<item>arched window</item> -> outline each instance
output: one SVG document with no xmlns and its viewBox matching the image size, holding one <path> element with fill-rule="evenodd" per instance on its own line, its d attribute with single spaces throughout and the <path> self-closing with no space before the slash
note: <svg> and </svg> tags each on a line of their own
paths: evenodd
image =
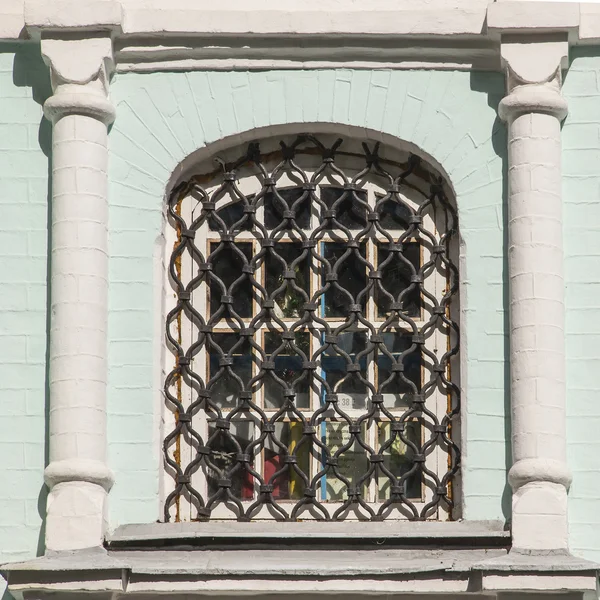
<svg viewBox="0 0 600 600">
<path fill-rule="evenodd" d="M 164 442 L 167 488 L 164 509 L 165 520 L 232 519 L 241 520 L 448 519 L 454 506 L 453 483 L 460 463 L 457 433 L 459 410 L 458 363 L 458 270 L 453 261 L 458 243 L 458 218 L 440 174 L 415 155 L 376 143 L 324 136 L 304 135 L 267 139 L 220 154 L 175 188 L 168 203 L 169 303 L 166 324 L 170 366 L 165 383 L 167 418 Z"/>
</svg>

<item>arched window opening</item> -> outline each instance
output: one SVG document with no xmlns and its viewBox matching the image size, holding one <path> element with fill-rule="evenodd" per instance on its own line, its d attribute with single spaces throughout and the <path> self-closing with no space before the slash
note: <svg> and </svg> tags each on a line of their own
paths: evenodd
<svg viewBox="0 0 600 600">
<path fill-rule="evenodd" d="M 442 177 L 417 156 L 376 143 L 325 136 L 303 135 L 281 139 L 271 138 L 222 154 L 174 189 L 168 203 L 168 310 L 166 328 L 170 363 L 165 382 L 167 415 L 164 443 L 166 493 L 164 520 L 238 519 L 320 520 L 452 519 L 460 457 L 457 435 L 460 400 L 458 381 L 458 270 L 454 261 L 458 244 L 458 219 Z"/>
</svg>

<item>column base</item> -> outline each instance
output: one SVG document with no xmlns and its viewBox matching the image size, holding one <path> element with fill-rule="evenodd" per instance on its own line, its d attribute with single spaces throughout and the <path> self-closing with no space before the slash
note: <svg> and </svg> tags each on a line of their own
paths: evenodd
<svg viewBox="0 0 600 600">
<path fill-rule="evenodd" d="M 113 472 L 103 463 L 99 461 L 82 459 L 73 459 L 53 462 L 46 468 L 44 475 L 46 483 L 50 489 L 47 504 L 45 549 L 52 551 L 74 550 L 102 546 L 107 527 L 106 509 L 108 492 L 114 480 Z"/>
<path fill-rule="evenodd" d="M 542 481 L 527 483 L 513 492 L 512 507 L 512 548 L 516 551 L 543 550 L 568 550 L 568 531 L 567 490 L 564 485 L 555 483 Z"/>
<path fill-rule="evenodd" d="M 107 500 L 107 492 L 102 486 L 83 481 L 73 481 L 56 484 L 49 493 L 47 504 L 46 529 L 45 543 L 47 551 L 57 551 L 74 550 L 102 546 L 107 528 L 106 508 Z"/>
</svg>

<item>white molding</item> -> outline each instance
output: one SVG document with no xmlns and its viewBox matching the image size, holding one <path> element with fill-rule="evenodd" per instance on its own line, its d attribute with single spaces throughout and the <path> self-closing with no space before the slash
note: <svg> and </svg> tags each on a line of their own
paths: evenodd
<svg viewBox="0 0 600 600">
<path fill-rule="evenodd" d="M 499 40 L 501 35 L 512 34 L 519 34 L 524 35 L 562 32 L 569 34 L 573 43 L 577 40 L 582 4 L 565 2 L 543 1 L 528 2 L 521 0 L 500 0 L 489 4 L 487 12 L 487 29 L 489 36 Z"/>
<path fill-rule="evenodd" d="M 280 37 L 270 39 L 236 38 L 234 45 L 231 38 L 220 37 L 182 40 L 177 44 L 169 44 L 168 38 L 161 40 L 161 44 L 151 44 L 149 40 L 134 41 L 124 40 L 120 43 L 116 53 L 119 72 L 151 72 L 161 70 L 200 70 L 294 69 L 347 67 L 360 68 L 413 69 L 417 68 L 498 70 L 500 64 L 496 47 L 485 40 L 480 43 L 441 41 L 437 43 L 413 40 L 400 42 L 383 39 L 367 41 L 349 37 L 337 40 L 315 39 L 305 36 L 300 36 L 292 39 Z"/>
<path fill-rule="evenodd" d="M 394 548 L 346 549 L 342 551 L 292 549 L 280 545 L 267 548 L 212 550 L 163 550 L 153 547 L 140 551 L 91 551 L 57 553 L 40 559 L 2 566 L 2 574 L 8 578 L 8 589 L 17 600 L 28 598 L 50 600 L 56 592 L 102 591 L 106 593 L 133 594 L 149 599 L 163 592 L 178 598 L 211 595 L 225 595 L 236 598 L 259 593 L 275 593 L 279 596 L 290 596 L 295 600 L 308 592 L 317 597 L 345 593 L 373 596 L 385 593 L 396 595 L 411 593 L 463 594 L 469 592 L 476 599 L 481 594 L 493 599 L 498 591 L 568 591 L 582 593 L 595 591 L 598 565 L 564 554 L 527 556 L 515 554 L 507 555 L 502 549 L 448 549 Z"/>
<path fill-rule="evenodd" d="M 24 20 L 24 26 L 32 37 L 39 37 L 42 31 L 46 33 L 50 31 L 74 30 L 94 32 L 103 31 L 117 32 L 121 30 L 122 14 L 122 8 L 119 0 L 51 0 L 24 0 L 23 16 Z"/>
<path fill-rule="evenodd" d="M 226 33 L 235 35 L 253 33 L 262 35 L 277 34 L 349 34 L 430 36 L 445 35 L 478 36 L 483 29 L 486 15 L 486 5 L 482 1 L 466 5 L 445 7 L 443 3 L 436 3 L 432 6 L 421 7 L 410 2 L 371 2 L 367 4 L 353 1 L 308 1 L 283 4 L 277 0 L 262 0 L 260 5 L 249 5 L 238 0 L 223 0 L 219 3 L 201 2 L 194 0 L 181 0 L 170 3 L 124 3 L 124 35 L 186 35 L 193 32 L 211 34 Z"/>
<path fill-rule="evenodd" d="M 475 68 L 472 62 L 460 63 L 456 62 L 437 62 L 409 61 L 400 63 L 392 62 L 342 61 L 337 62 L 317 61 L 306 61 L 252 60 L 195 60 L 150 62 L 146 63 L 119 63 L 116 70 L 119 73 L 150 73 L 162 71 L 216 71 L 279 70 L 332 69 L 343 68 L 360 70 L 373 69 L 408 70 L 431 69 L 429 70 L 469 71 Z M 494 70 L 487 67 L 478 67 L 483 70 Z"/>
<path fill-rule="evenodd" d="M 23 0 L 3 0 L 0 7 L 0 40 L 14 40 L 28 36 L 35 39 L 64 32 L 83 36 L 103 30 L 122 46 L 117 56 L 119 72 L 151 72 L 163 70 L 291 69 L 348 67 L 353 68 L 500 70 L 499 39 L 508 34 L 529 38 L 543 34 L 564 34 L 572 45 L 600 45 L 600 4 L 572 2 L 504 0 L 487 4 L 480 0 L 456 0 L 451 4 L 433 1 L 416 6 L 408 0 L 359 3 L 352 0 L 312 0 L 283 6 L 276 0 L 263 0 L 260 9 L 238 0 L 222 0 L 218 4 L 185 0 Z M 247 47 L 234 47 L 225 40 L 239 40 L 240 36 L 248 41 Z M 313 48 L 305 46 L 308 39 Z M 352 45 L 345 42 L 353 37 Z"/>
<path fill-rule="evenodd" d="M 84 91 L 96 92 L 96 82 L 102 87 L 96 93 L 100 96 L 108 94 L 108 82 L 110 74 L 114 67 L 112 43 L 108 36 L 77 39 L 44 39 L 41 44 L 41 52 L 45 62 L 50 68 L 53 88 L 56 93 L 58 87 L 73 84 L 80 86 L 91 84 L 85 91 L 82 87 L 72 89 L 76 93 Z"/>
<path fill-rule="evenodd" d="M 106 538 L 109 546 L 116 545 L 120 546 L 151 542 L 186 540 L 190 542 L 215 539 L 223 541 L 227 539 L 242 540 L 257 540 L 264 539 L 284 541 L 313 539 L 318 538 L 346 542 L 353 539 L 378 539 L 411 541 L 416 540 L 432 540 L 432 544 L 449 540 L 484 540 L 484 543 L 493 540 L 502 545 L 504 539 L 507 544 L 511 534 L 500 521 L 474 521 L 384 522 L 272 522 L 211 522 L 202 523 L 196 522 L 133 524 L 121 526 Z"/>
<path fill-rule="evenodd" d="M 567 104 L 560 92 L 562 64 L 568 52 L 568 42 L 549 42 L 542 39 L 537 43 L 503 42 L 501 51 L 507 74 L 508 95 L 500 102 L 499 116 L 508 123 L 508 253 L 512 447 L 513 465 L 508 473 L 512 491 L 512 532 L 514 549 L 568 549 L 567 491 L 571 481 L 571 475 L 566 463 L 566 398 L 561 177 L 561 122 L 567 114 Z"/>
<path fill-rule="evenodd" d="M 49 445 L 50 462 L 45 472 L 45 479 L 50 489 L 47 506 L 46 533 L 46 548 L 50 551 L 77 549 L 102 545 L 106 529 L 106 500 L 115 477 L 106 464 L 106 411 L 108 280 L 107 200 L 108 166 L 107 125 L 114 117 L 114 108 L 107 98 L 108 81 L 112 64 L 112 46 L 109 38 L 94 38 L 79 40 L 41 39 L 41 54 L 50 70 L 54 94 L 45 102 L 44 111 L 53 124 L 52 158 L 51 315 L 49 369 L 50 402 Z"/>
<path fill-rule="evenodd" d="M 23 0 L 3 0 L 0 3 L 0 41 L 5 40 L 15 40 L 20 38 L 24 27 L 24 13 Z"/>
</svg>

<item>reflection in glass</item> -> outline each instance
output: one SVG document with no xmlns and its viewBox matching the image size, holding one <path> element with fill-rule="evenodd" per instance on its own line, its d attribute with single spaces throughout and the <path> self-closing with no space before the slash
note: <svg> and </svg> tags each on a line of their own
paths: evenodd
<svg viewBox="0 0 600 600">
<path fill-rule="evenodd" d="M 210 379 L 216 376 L 220 369 L 223 369 L 219 379 L 209 386 L 212 401 L 222 408 L 232 408 L 236 406 L 239 398 L 239 394 L 242 390 L 240 383 L 235 376 L 240 378 L 245 387 L 252 377 L 252 348 L 247 338 L 242 338 L 238 335 L 233 333 L 213 333 L 210 337 L 222 352 L 207 343 L 207 347 L 209 358 L 209 375 Z M 234 364 L 226 366 L 219 365 L 223 354 L 224 359 L 232 358 Z M 233 351 L 234 345 L 239 342 L 238 346 Z"/>
<path fill-rule="evenodd" d="M 365 350 L 367 342 L 366 332 L 347 332 L 338 336 L 338 341 L 336 345 L 341 351 L 350 356 L 349 360 L 339 353 L 330 344 L 321 358 L 321 364 L 325 380 L 329 385 L 334 393 L 338 394 L 339 407 L 343 409 L 356 408 L 362 408 L 366 407 L 367 387 L 360 377 L 367 379 L 367 356 L 361 356 L 357 363 L 357 354 Z M 359 371 L 353 370 L 356 363 L 359 367 Z"/>
<path fill-rule="evenodd" d="M 351 443 L 351 439 L 357 437 L 350 434 L 348 424 L 344 422 L 335 422 L 329 421 L 322 423 L 322 441 L 328 448 L 330 456 L 334 457 L 337 452 L 350 442 L 351 446 L 337 457 L 337 464 L 335 471 L 331 466 L 323 478 L 322 487 L 322 497 L 323 501 L 338 502 L 348 499 L 348 487 L 340 477 L 347 479 L 351 488 L 358 488 L 360 479 L 369 469 L 367 451 L 355 441 Z M 368 479 L 359 486 L 359 492 L 364 500 L 367 496 Z M 366 426 L 363 422 L 360 433 L 362 440 L 366 439 Z"/>
<path fill-rule="evenodd" d="M 386 317 L 390 315 L 392 302 L 397 302 L 401 293 L 411 286 L 411 275 L 419 273 L 420 263 L 420 245 L 415 242 L 403 244 L 403 252 L 389 252 L 389 244 L 377 242 L 378 267 L 382 274 L 382 278 L 375 287 L 375 302 L 377 306 L 378 317 Z M 419 284 L 413 283 L 411 289 L 402 296 L 402 310 L 412 317 L 419 317 L 421 308 L 421 297 Z M 392 253 L 392 258 L 388 264 L 381 266 L 389 257 Z M 386 294 L 392 294 L 393 300 Z M 388 293 L 383 293 L 380 286 Z M 411 264 L 415 271 L 410 268 Z"/>
<path fill-rule="evenodd" d="M 333 209 L 335 212 L 335 222 L 331 225 L 334 230 L 336 227 L 336 223 L 344 226 L 350 229 L 361 229 L 366 225 L 367 193 L 363 190 L 353 191 L 331 186 L 322 186 L 320 193 L 321 200 L 326 204 L 328 209 Z M 345 194 L 343 199 L 336 203 Z"/>
<path fill-rule="evenodd" d="M 212 266 L 212 273 L 222 281 L 226 289 L 224 294 L 222 286 L 210 278 L 210 305 L 211 315 L 215 313 L 222 304 L 222 295 L 233 296 L 233 309 L 240 317 L 245 318 L 251 317 L 252 309 L 252 285 L 247 274 L 243 273 L 242 269 L 244 265 L 249 263 L 252 255 L 252 247 L 250 243 L 235 243 L 235 249 L 227 243 L 221 244 L 221 248 L 217 253 L 216 251 L 220 244 L 216 242 L 210 244 L 210 254 L 209 261 Z M 235 287 L 231 286 L 239 277 L 243 277 L 242 281 L 238 282 Z"/>
<path fill-rule="evenodd" d="M 404 202 L 394 198 L 385 201 L 378 205 L 376 210 L 380 215 L 379 226 L 384 229 L 406 230 L 409 226 L 409 218 L 413 213 L 409 207 Z"/>
<path fill-rule="evenodd" d="M 308 437 L 302 444 L 302 423 L 297 421 L 289 422 L 275 422 L 275 433 L 267 436 L 264 445 L 264 454 L 263 477 L 265 482 L 274 486 L 273 493 L 274 499 L 279 500 L 299 499 L 303 496 L 305 485 L 304 480 L 291 465 L 285 462 L 285 456 L 296 456 L 296 466 L 310 479 L 310 452 L 311 444 Z M 274 478 L 275 474 L 283 468 L 284 472 Z M 277 444 L 273 439 L 277 440 Z"/>
<path fill-rule="evenodd" d="M 395 436 L 390 447 L 383 452 L 385 467 L 399 480 L 401 476 L 407 473 L 413 466 L 414 449 L 401 439 L 401 434 L 397 432 L 392 433 L 390 422 L 379 422 L 378 427 L 378 439 L 380 449 L 390 441 L 391 435 Z M 419 498 L 421 494 L 421 473 L 417 468 L 404 482 L 406 496 L 410 498 Z M 377 467 L 378 499 L 385 500 L 390 498 L 391 486 L 398 484 L 392 480 Z M 420 424 L 415 421 L 408 421 L 405 425 L 405 430 L 402 435 L 419 450 L 421 446 L 420 433 Z"/>
<path fill-rule="evenodd" d="M 280 225 L 284 216 L 284 211 L 289 210 L 295 210 L 295 225 L 306 230 L 310 225 L 310 193 L 299 187 L 292 188 L 277 188 L 273 191 L 266 192 L 264 198 L 264 222 L 267 229 L 274 229 Z M 304 195 L 306 196 L 293 208 L 294 205 Z M 288 227 L 291 228 L 292 221 L 288 221 Z"/>
<path fill-rule="evenodd" d="M 240 201 L 231 202 L 220 208 L 215 211 L 216 215 L 225 223 L 225 230 L 230 231 L 233 225 L 239 222 L 244 216 L 244 202 Z M 223 226 L 215 217 L 213 212 L 208 219 L 209 229 L 212 231 L 223 231 Z M 249 231 L 252 227 L 252 220 L 250 214 L 242 224 L 237 226 L 235 231 Z M 248 197 L 248 203 L 251 203 L 251 197 Z"/>
<path fill-rule="evenodd" d="M 410 348 L 412 344 L 412 335 L 393 331 L 382 333 L 383 342 L 388 351 L 392 354 L 394 360 L 378 349 L 376 355 L 377 377 L 379 392 L 383 394 L 385 405 L 390 408 L 408 406 L 411 402 L 411 394 L 421 389 L 421 353 L 416 349 L 401 358 L 401 354 Z M 393 370 L 394 363 L 402 363 L 404 371 Z M 391 381 L 387 381 L 392 376 Z"/>
<path fill-rule="evenodd" d="M 366 258 L 366 243 L 361 243 L 358 249 L 348 249 L 345 243 L 327 242 L 322 244 L 323 248 L 323 255 L 330 265 L 330 273 L 337 276 L 337 282 L 331 282 L 330 287 L 321 299 L 324 305 L 324 316 L 331 318 L 340 317 L 345 318 L 350 315 L 349 308 L 350 304 L 360 304 L 364 312 L 366 293 L 362 296 L 360 302 L 357 301 L 358 296 L 367 286 L 367 278 L 365 265 L 359 257 Z M 348 255 L 334 268 L 336 262 L 343 257 L 347 251 Z M 324 277 L 326 283 L 328 272 Z"/>
<path fill-rule="evenodd" d="M 294 386 L 293 382 L 302 374 L 303 358 L 292 347 L 291 343 L 287 341 L 284 349 L 273 359 L 271 355 L 279 348 L 284 340 L 279 332 L 266 332 L 264 340 L 264 349 L 267 355 L 267 360 L 272 360 L 275 364 L 274 375 L 285 382 L 287 388 L 293 388 L 296 393 L 296 399 L 295 403 L 298 408 L 309 408 L 309 379 L 308 374 Z M 267 371 L 263 380 L 264 384 L 264 406 L 268 409 L 280 409 L 284 404 L 285 399 L 283 395 L 284 389 Z M 309 332 L 297 332 L 295 336 L 294 345 L 310 359 Z"/>
<path fill-rule="evenodd" d="M 208 444 L 212 452 L 209 460 L 215 465 L 216 469 L 207 469 L 207 476 L 209 497 L 220 489 L 218 483 L 222 479 L 231 479 L 231 492 L 234 496 L 243 500 L 249 500 L 253 498 L 253 476 L 244 469 L 241 464 L 236 461 L 236 457 L 240 452 L 244 453 L 253 439 L 254 423 L 246 421 L 231 421 L 229 431 L 217 430 L 211 421 L 208 425 L 208 440 L 218 431 L 218 435 Z"/>
<path fill-rule="evenodd" d="M 268 294 L 275 302 L 275 314 L 280 318 L 299 318 L 303 315 L 302 306 L 307 300 L 292 286 L 292 281 L 284 278 L 285 270 L 292 270 L 291 264 L 302 255 L 303 250 L 298 243 L 276 243 L 273 250 L 277 257 L 270 250 L 266 255 L 264 265 L 265 273 L 265 286 Z M 305 291 L 309 296 L 310 267 L 310 253 L 306 251 L 307 256 L 293 268 L 295 276 L 295 286 Z M 289 281 L 286 288 L 273 298 L 272 294 L 283 285 Z"/>
</svg>

